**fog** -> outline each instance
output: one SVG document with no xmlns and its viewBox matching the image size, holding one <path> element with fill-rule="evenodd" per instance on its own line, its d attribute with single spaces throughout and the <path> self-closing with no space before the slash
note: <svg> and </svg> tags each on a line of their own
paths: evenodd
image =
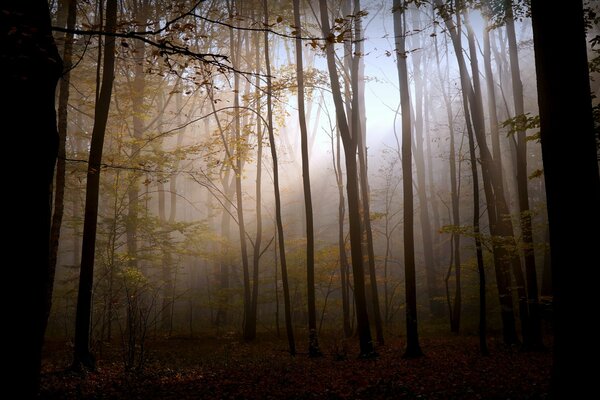
<svg viewBox="0 0 600 400">
<path fill-rule="evenodd" d="M 310 180 L 314 218 L 316 313 L 318 333 L 343 337 L 356 330 L 352 261 L 341 261 L 340 247 L 351 260 L 351 249 L 345 151 L 341 141 L 325 49 L 333 40 L 341 93 L 348 124 L 362 124 L 369 184 L 359 190 L 367 192 L 379 307 L 385 329 L 399 334 L 406 319 L 402 156 L 403 134 L 397 62 L 407 60 L 410 105 L 417 310 L 422 330 L 447 331 L 453 322 L 448 310 L 459 313 L 461 332 L 476 333 L 479 325 L 479 277 L 474 238 L 481 241 L 486 284 L 488 331 L 502 333 L 501 308 L 497 289 L 499 240 L 505 255 L 520 266 L 501 278 L 518 324 L 521 281 L 527 256 L 534 257 L 533 272 L 543 298 L 550 295 L 544 183 L 538 136 L 536 83 L 531 20 L 518 7 L 515 24 L 519 69 L 514 71 L 502 11 L 478 8 L 461 11 L 458 33 L 469 76 L 482 98 L 485 141 L 500 173 L 507 209 L 488 204 L 484 187 L 489 183 L 480 142 L 475 142 L 476 160 L 470 158 L 459 65 L 445 19 L 428 4 L 408 5 L 403 17 L 406 53 L 398 52 L 391 1 L 363 1 L 358 12 L 350 2 L 327 2 L 334 35 L 323 41 L 318 2 L 301 2 L 301 28 L 294 27 L 292 1 L 268 2 L 268 24 L 262 7 L 252 2 L 152 2 L 120 1 L 116 32 L 156 32 L 117 36 L 115 74 L 102 155 L 92 297 L 91 330 L 92 343 L 116 340 L 127 336 L 190 337 L 201 335 L 242 335 L 248 318 L 247 296 L 257 287 L 256 331 L 261 335 L 285 335 L 284 292 L 277 232 L 273 161 L 268 136 L 268 101 L 272 102 L 272 125 L 278 161 L 279 187 L 292 323 L 298 337 L 304 338 L 309 318 L 307 304 L 306 227 L 298 105 L 295 42 L 296 31 L 301 33 Z M 98 53 L 106 47 L 106 37 L 76 33 L 74 37 L 67 115 L 64 211 L 48 337 L 71 339 L 74 335 L 86 199 L 86 175 L 103 70 Z M 94 3 L 78 2 L 76 30 L 102 30 Z M 360 198 L 368 314 L 373 322 L 374 309 L 363 202 Z M 480 234 L 473 230 L 473 161 L 479 171 Z M 518 165 L 521 150 L 525 164 L 528 209 L 519 202 Z M 490 229 L 489 207 L 498 219 L 510 221 L 513 231 L 507 236 Z M 522 80 L 522 112 L 515 111 L 514 72 Z M 54 26 L 66 24 L 63 3 L 53 9 Z M 352 92 L 353 60 L 359 64 L 359 91 Z M 531 219 L 531 235 L 524 243 L 522 215 Z M 490 60 L 485 66 L 484 32 L 489 26 Z M 268 39 L 271 83 L 265 67 L 265 32 Z M 242 213 L 246 255 L 243 263 L 239 218 Z M 472 55 L 478 56 L 479 83 L 473 79 Z M 470 53 L 467 28 L 469 20 L 475 47 Z M 344 332 L 344 307 L 349 314 L 350 331 Z M 55 35 L 60 50 L 66 42 L 63 32 Z M 358 19 L 362 24 L 361 36 L 353 37 Z M 340 192 L 344 208 L 340 233 Z M 258 281 L 252 273 L 257 253 Z M 237 197 L 236 177 L 240 178 L 241 196 Z M 351 295 L 344 306 L 344 291 Z"/>
</svg>

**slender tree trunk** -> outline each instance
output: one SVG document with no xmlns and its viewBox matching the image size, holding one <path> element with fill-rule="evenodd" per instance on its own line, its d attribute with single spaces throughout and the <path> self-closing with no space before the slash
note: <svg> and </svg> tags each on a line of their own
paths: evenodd
<svg viewBox="0 0 600 400">
<path fill-rule="evenodd" d="M 267 86 L 266 90 L 267 94 L 267 116 L 269 141 L 273 163 L 273 176 L 275 203 L 275 209 L 278 239 L 284 296 L 285 318 L 287 335 L 290 354 L 295 356 L 296 350 L 291 313 L 291 309 L 286 257 L 285 248 L 285 244 L 281 211 L 281 204 L 279 182 L 279 175 L 277 153 L 273 126 L 272 103 L 272 89 L 271 68 L 269 54 L 269 37 L 268 32 L 264 31 L 264 49 Z M 269 16 L 267 1 L 263 0 L 264 20 L 265 26 L 268 26 Z"/>
<path fill-rule="evenodd" d="M 260 256 L 262 239 L 262 169 L 263 147 L 263 132 L 261 110 L 261 95 L 262 97 L 260 82 L 261 82 L 259 74 L 261 70 L 260 49 L 260 34 L 257 32 L 255 36 L 255 59 L 257 75 L 255 82 L 256 89 L 255 94 L 257 121 L 256 129 L 257 139 L 257 150 L 256 189 L 255 193 L 256 209 L 256 232 L 254 244 L 253 261 L 253 274 L 252 278 L 253 282 L 252 295 L 252 310 L 251 315 L 255 316 L 257 315 Z"/>
<path fill-rule="evenodd" d="M 356 138 L 352 137 L 344 109 L 335 61 L 335 55 L 334 44 L 328 15 L 327 4 L 325 0 L 319 0 L 322 34 L 329 39 L 325 42 L 327 63 L 335 108 L 337 122 L 344 148 L 347 180 L 346 188 L 347 192 L 350 230 L 351 253 L 354 284 L 354 290 L 360 351 L 362 357 L 371 357 L 375 355 L 370 330 L 365 291 L 361 230 L 358 179 L 358 170 L 356 160 Z"/>
<path fill-rule="evenodd" d="M 235 152 L 233 169 L 235 182 L 236 200 L 237 215 L 239 230 L 239 238 L 240 242 L 243 274 L 243 284 L 244 288 L 243 295 L 244 312 L 243 335 L 244 339 L 248 341 L 254 340 L 256 334 L 255 323 L 251 310 L 251 293 L 249 267 L 243 206 L 242 180 L 243 146 L 241 140 L 240 105 L 239 98 L 240 80 L 239 73 L 234 73 L 234 140 Z M 237 32 L 237 38 L 234 39 L 234 30 L 230 27 L 230 34 L 231 60 L 234 68 L 239 68 L 240 64 L 240 58 L 241 38 L 240 31 Z M 233 4 L 231 4 L 230 14 L 233 18 Z"/>
<path fill-rule="evenodd" d="M 430 311 L 433 316 L 440 316 L 442 312 L 437 299 L 440 295 L 434 263 L 432 231 L 428 207 L 426 184 L 426 173 L 425 169 L 423 123 L 423 82 L 421 60 L 421 52 L 418 51 L 411 55 L 413 63 L 413 75 L 415 90 L 415 104 L 414 127 L 415 138 L 414 149 L 414 154 L 419 204 L 419 212 L 424 259 L 424 263 Z M 413 47 L 418 48 L 422 44 L 413 42 Z M 415 23 L 415 28 L 419 27 Z"/>
<path fill-rule="evenodd" d="M 541 141 L 549 222 L 552 265 L 554 325 L 554 361 L 551 388 L 554 399 L 585 398 L 596 386 L 595 372 L 580 362 L 582 354 L 590 354 L 590 344 L 596 339 L 594 330 L 576 328 L 584 321 L 597 313 L 595 288 L 597 281 L 577 272 L 582 268 L 600 265 L 600 256 L 598 252 L 600 217 L 600 183 L 593 122 L 583 9 L 582 0 L 561 3 L 559 8 L 555 2 L 533 0 L 531 5 L 538 97 L 541 127 Z M 564 63 L 556 61 L 556 49 L 565 49 L 568 62 Z M 581 236 L 575 232 L 588 232 Z M 560 21 L 561 29 L 556 28 Z M 573 121 L 579 121 L 574 127 Z"/>
<path fill-rule="evenodd" d="M 50 248 L 48 277 L 46 323 L 51 311 L 55 271 L 56 271 L 59 243 L 64 212 L 64 208 L 66 153 L 66 140 L 68 129 L 68 109 L 70 74 L 72 63 L 73 33 L 68 31 L 64 37 L 63 62 L 63 72 L 59 87 L 58 122 L 58 154 L 56 168 L 54 203 L 54 209 L 50 234 Z M 66 25 L 67 30 L 71 30 L 75 27 L 77 8 L 77 0 L 68 0 Z"/>
<path fill-rule="evenodd" d="M 483 57 L 486 82 L 486 86 L 488 98 L 488 112 L 490 120 L 491 143 L 492 151 L 492 155 L 497 165 L 499 177 L 503 179 L 502 159 L 500 145 L 500 137 L 495 90 L 494 76 L 492 70 L 491 61 L 490 28 L 489 22 L 486 18 L 486 24 L 483 31 Z"/>
<path fill-rule="evenodd" d="M 480 130 L 476 129 L 479 135 L 478 142 L 481 151 L 483 146 L 485 146 L 485 156 L 489 163 L 489 170 L 492 171 L 492 181 L 494 193 L 496 209 L 496 222 L 491 234 L 496 235 L 500 241 L 499 246 L 495 247 L 495 252 L 501 251 L 506 254 L 503 257 L 509 264 L 515 279 L 516 284 L 519 309 L 519 314 L 523 336 L 527 337 L 528 322 L 529 318 L 527 303 L 526 284 L 519 259 L 516 255 L 505 249 L 499 250 L 501 246 L 516 248 L 513 225 L 509 218 L 510 212 L 504 194 L 504 185 L 498 173 L 498 166 L 493 159 L 488 149 L 484 134 L 485 130 L 483 120 L 483 102 L 482 98 L 477 57 L 477 49 L 475 43 L 474 34 L 468 18 L 468 13 L 465 13 L 465 24 L 467 28 L 467 36 L 468 40 L 471 65 L 473 76 L 473 102 L 477 105 L 471 108 L 478 111 L 475 118 L 480 126 Z"/>
<path fill-rule="evenodd" d="M 310 170 L 308 150 L 308 134 L 305 113 L 304 78 L 301 33 L 300 8 L 300 0 L 293 0 L 294 14 L 294 22 L 296 33 L 295 47 L 296 59 L 296 69 L 298 89 L 298 111 L 301 139 L 302 167 L 306 229 L 307 246 L 306 251 L 308 320 L 309 336 L 309 355 L 313 357 L 322 355 L 319 347 L 317 331 L 316 312 L 316 301 L 314 279 L 314 229 L 312 201 L 310 178 Z"/>
<path fill-rule="evenodd" d="M 524 328 L 524 346 L 528 349 L 538 349 L 543 348 L 541 332 L 541 324 L 539 312 L 538 288 L 533 239 L 532 234 L 532 225 L 529 201 L 527 165 L 527 144 L 525 131 L 519 130 L 517 134 L 516 159 L 517 185 L 521 231 L 523 246 L 523 255 L 525 264 L 527 291 L 527 300 L 529 315 L 528 326 Z M 524 105 L 523 87 L 520 75 L 520 70 L 512 6 L 512 0 L 505 0 L 506 13 L 506 24 L 512 80 L 513 96 L 516 117 L 525 116 Z"/>
<path fill-rule="evenodd" d="M 456 230 L 460 225 L 459 181 L 457 173 L 457 158 L 455 141 L 454 122 L 454 116 L 449 91 L 445 89 L 444 81 L 449 84 L 448 73 L 448 69 L 446 72 L 446 79 L 442 76 L 438 46 L 436 38 L 435 43 L 435 51 L 438 77 L 442 89 L 442 93 L 446 109 L 449 131 L 449 167 L 451 192 L 452 224 Z M 460 234 L 456 231 L 453 231 L 451 241 L 451 260 L 446 281 L 446 287 L 448 302 L 451 332 L 458 333 L 460 329 L 460 322 L 462 303 L 461 270 L 460 239 Z M 455 272 L 455 284 L 454 305 L 450 300 L 448 282 L 452 267 Z M 476 202 L 477 208 L 479 207 L 479 202 Z M 470 162 L 475 163 L 474 158 Z M 467 121 L 470 128 L 470 121 Z"/>
<path fill-rule="evenodd" d="M 145 129 L 143 117 L 144 113 L 144 93 L 146 88 L 144 64 L 145 60 L 145 43 L 137 40 L 134 44 L 134 53 L 136 57 L 134 69 L 134 77 L 131 89 L 131 99 L 133 126 L 133 141 L 131 145 L 131 154 L 135 157 L 140 157 L 140 143 Z M 126 223 L 126 233 L 128 257 L 128 266 L 134 268 L 138 268 L 138 212 L 140 207 L 139 202 L 139 183 L 140 173 L 136 171 L 132 171 L 128 192 L 128 211 Z M 144 0 L 137 0 L 133 2 L 133 14 L 135 19 L 139 22 L 139 26 L 145 29 L 147 17 L 147 12 Z"/>
<path fill-rule="evenodd" d="M 363 122 L 365 110 L 364 105 L 364 72 L 364 58 L 362 24 L 362 17 L 356 17 L 354 23 L 355 27 L 354 34 L 354 40 L 355 46 L 352 58 L 351 82 L 352 88 L 352 121 L 351 125 L 353 136 L 357 142 L 362 209 L 363 213 L 363 229 L 365 233 L 371 296 L 376 334 L 378 344 L 383 345 L 384 339 L 378 291 L 372 230 L 370 216 L 370 192 L 368 180 L 366 138 L 366 126 Z M 360 8 L 360 0 L 354 0 L 354 15 L 358 15 Z"/>
<path fill-rule="evenodd" d="M 348 338 L 352 336 L 352 328 L 350 320 L 349 287 L 349 267 L 345 245 L 344 223 L 345 217 L 345 204 L 343 180 L 341 166 L 341 155 L 339 130 L 336 130 L 335 141 L 336 145 L 334 149 L 334 137 L 332 131 L 331 146 L 333 166 L 335 172 L 338 191 L 338 245 L 341 288 L 342 303 L 344 336 Z"/>
<path fill-rule="evenodd" d="M 492 244 L 493 248 L 494 261 L 503 325 L 503 336 L 506 344 L 518 344 L 510 287 L 510 271 L 512 258 L 508 253 L 504 245 L 512 236 L 512 224 L 503 217 L 509 213 L 504 196 L 503 184 L 498 175 L 497 170 L 490 153 L 485 138 L 485 129 L 481 98 L 477 96 L 471 83 L 463 53 L 460 37 L 460 30 L 449 15 L 443 13 L 443 17 L 452 41 L 457 59 L 461 78 L 461 86 L 463 94 L 466 98 L 472 121 L 473 131 L 480 153 L 482 168 L 482 180 L 484 184 L 484 191 L 486 198 L 488 216 L 492 235 L 497 237 Z M 472 65 L 478 74 L 476 54 L 471 51 Z M 442 0 L 436 0 L 436 6 L 443 7 Z M 470 50 L 474 51 L 474 46 L 470 46 Z M 467 124 L 470 118 L 466 116 Z"/>
<path fill-rule="evenodd" d="M 98 101 L 96 104 L 87 175 L 85 213 L 79 285 L 77 301 L 74 356 L 73 367 L 77 369 L 83 368 L 95 369 L 95 361 L 89 349 L 94 264 L 96 241 L 100 177 L 103 146 L 111 100 L 114 76 L 115 54 L 115 38 L 111 36 L 106 36 L 105 52 L 103 66 L 102 84 Z M 116 31 L 117 9 L 117 0 L 107 0 L 106 13 L 106 31 L 110 33 Z"/>
<path fill-rule="evenodd" d="M 405 45 L 405 2 L 400 0 L 393 0 L 393 14 L 398 76 L 400 87 L 400 94 L 402 118 L 402 153 L 403 191 L 404 243 L 405 278 L 406 296 L 406 315 L 407 345 L 404 357 L 410 358 L 422 356 L 418 335 L 415 267 L 413 207 L 412 151 L 411 147 L 412 131 L 410 113 L 410 105 L 407 64 L 406 60 L 407 56 Z"/>
</svg>

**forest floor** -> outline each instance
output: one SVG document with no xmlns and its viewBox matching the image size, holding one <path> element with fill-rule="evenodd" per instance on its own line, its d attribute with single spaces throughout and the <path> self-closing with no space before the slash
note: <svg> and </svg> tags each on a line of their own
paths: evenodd
<svg viewBox="0 0 600 400">
<path fill-rule="evenodd" d="M 524 352 L 504 346 L 497 340 L 489 339 L 490 355 L 486 357 L 479 355 L 477 337 L 439 337 L 423 338 L 420 343 L 426 356 L 416 359 L 402 359 L 403 339 L 390 337 L 386 345 L 377 347 L 378 358 L 371 360 L 357 359 L 358 348 L 356 339 L 349 339 L 346 344 L 321 338 L 321 347 L 325 355 L 320 358 L 309 358 L 305 353 L 292 357 L 288 355 L 285 341 L 264 338 L 249 344 L 232 337 L 224 338 L 207 337 L 195 339 L 166 339 L 147 343 L 148 359 L 142 372 L 126 372 L 123 366 L 120 345 L 104 346 L 97 354 L 98 371 L 91 373 L 74 373 L 65 368 L 70 363 L 72 350 L 66 343 L 52 342 L 47 345 L 43 365 L 41 399 L 336 399 L 547 399 L 552 355 L 549 350 L 541 352 Z M 347 347 L 347 358 L 341 354 L 341 347 Z M 301 341 L 298 348 L 303 351 L 306 346 Z"/>
</svg>

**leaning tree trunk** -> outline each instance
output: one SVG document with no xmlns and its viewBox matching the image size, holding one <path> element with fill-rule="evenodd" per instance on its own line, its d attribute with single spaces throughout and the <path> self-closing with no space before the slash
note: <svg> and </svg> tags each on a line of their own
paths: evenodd
<svg viewBox="0 0 600 400">
<path fill-rule="evenodd" d="M 113 36 L 107 35 L 104 54 L 102 84 L 98 101 L 95 107 L 95 115 L 91 141 L 87 175 L 85 211 L 79 285 L 77 301 L 74 356 L 73 367 L 77 369 L 82 368 L 95 369 L 95 361 L 89 349 L 94 262 L 95 256 L 100 177 L 103 146 L 111 100 L 114 76 L 115 54 L 115 40 Z M 106 32 L 111 33 L 116 31 L 117 9 L 117 0 L 107 0 L 106 13 Z"/>
<path fill-rule="evenodd" d="M 308 135 L 305 114 L 304 77 L 303 65 L 301 32 L 300 9 L 300 0 L 293 0 L 294 16 L 294 21 L 296 32 L 295 48 L 296 56 L 296 69 L 298 89 L 298 111 L 301 139 L 302 174 L 303 182 L 307 245 L 306 249 L 307 267 L 307 293 L 309 332 L 309 356 L 318 356 L 322 355 L 318 343 L 316 313 L 316 300 L 314 278 L 314 229 L 312 201 L 310 178 L 310 169 L 308 151 Z"/>
<path fill-rule="evenodd" d="M 492 235 L 507 240 L 512 234 L 512 223 L 508 226 L 509 222 L 500 217 L 508 213 L 504 193 L 503 183 L 499 178 L 497 168 L 487 146 L 485 138 L 485 128 L 481 97 L 476 96 L 466 64 L 461 43 L 461 37 L 456 25 L 449 14 L 445 14 L 442 0 L 436 0 L 435 5 L 439 7 L 451 38 L 458 64 L 461 81 L 462 95 L 466 97 L 470 110 L 474 136 L 479 147 L 482 169 L 482 179 L 484 186 L 484 191 L 488 208 L 487 212 Z M 518 343 L 512 300 L 510 292 L 510 271 L 512 258 L 498 240 L 494 240 L 493 245 L 494 262 L 503 327 L 503 335 L 505 343 L 510 344 Z M 475 66 L 476 58 L 471 61 Z"/>
<path fill-rule="evenodd" d="M 399 80 L 402 118 L 402 160 L 403 182 L 403 191 L 404 243 L 405 275 L 406 299 L 406 314 L 407 346 L 404 356 L 412 358 L 422 356 L 418 335 L 415 267 L 413 207 L 412 151 L 411 146 L 412 133 L 410 113 L 410 105 L 407 64 L 406 60 L 407 56 L 405 45 L 405 2 L 400 0 L 394 0 L 393 7 L 393 14 L 398 76 Z"/>
<path fill-rule="evenodd" d="M 333 35 L 330 26 L 326 0 L 319 0 L 322 32 L 324 36 L 328 38 L 325 44 L 326 48 L 326 56 L 337 122 L 344 148 L 347 180 L 346 188 L 347 194 L 350 231 L 351 253 L 357 323 L 361 357 L 371 357 L 375 355 L 372 341 L 366 302 L 363 260 L 360 215 L 358 179 L 358 170 L 356 160 L 356 138 L 352 137 L 348 124 L 341 93 L 335 61 L 335 55 Z"/>
</svg>

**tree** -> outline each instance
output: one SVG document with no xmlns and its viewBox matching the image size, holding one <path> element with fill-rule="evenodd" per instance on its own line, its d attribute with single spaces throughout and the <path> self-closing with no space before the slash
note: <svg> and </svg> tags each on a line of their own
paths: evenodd
<svg viewBox="0 0 600 400">
<path fill-rule="evenodd" d="M 375 355 L 372 341 L 366 302 L 363 261 L 358 182 L 358 172 L 356 160 L 356 153 L 357 147 L 356 138 L 351 136 L 341 94 L 338 75 L 335 63 L 334 36 L 330 27 L 326 0 L 319 0 L 322 35 L 327 38 L 325 44 L 326 57 L 336 115 L 336 120 L 343 144 L 345 157 L 346 171 L 346 185 L 350 231 L 351 252 L 356 310 L 357 324 L 361 357 L 371 357 Z"/>
<path fill-rule="evenodd" d="M 497 238 L 493 242 L 494 265 L 496 276 L 503 328 L 503 338 L 506 344 L 514 344 L 518 343 L 510 286 L 510 269 L 516 259 L 508 253 L 506 247 L 514 238 L 511 222 L 504 217 L 509 214 L 504 194 L 503 182 L 498 172 L 498 167 L 491 155 L 485 139 L 485 127 L 480 86 L 472 82 L 466 64 L 461 42 L 461 25 L 455 24 L 449 11 L 441 0 L 436 0 L 435 4 L 448 29 L 458 62 L 467 129 L 471 128 L 479 149 L 482 168 L 482 178 L 487 206 L 487 211 L 491 234 Z M 474 40 L 472 33 L 469 37 L 469 49 L 473 74 L 473 81 L 479 82 L 479 78 Z M 460 15 L 457 14 L 457 20 L 460 24 Z M 520 304 L 523 305 L 522 298 Z"/>
<path fill-rule="evenodd" d="M 442 314 L 441 304 L 438 299 L 440 295 L 438 279 L 434 258 L 432 231 L 432 226 L 429 211 L 429 202 L 427 198 L 424 146 L 424 115 L 423 111 L 424 91 L 423 72 L 426 68 L 421 51 L 417 51 L 412 54 L 414 87 L 415 93 L 414 100 L 415 104 L 414 113 L 414 139 L 413 143 L 416 175 L 417 195 L 419 203 L 419 215 L 421 230 L 421 237 L 423 248 L 425 269 L 430 313 L 437 318 Z M 415 29 L 421 29 L 418 16 L 419 9 L 413 11 L 413 21 Z M 415 35 L 412 39 L 412 48 L 422 48 L 421 38 Z M 456 298 L 460 302 L 460 280 L 457 280 L 457 290 L 459 294 Z M 455 309 L 460 314 L 460 303 Z M 459 267 L 457 276 L 461 276 Z"/>
<path fill-rule="evenodd" d="M 50 30 L 50 17 L 47 1 L 27 1 L 3 1 L 0 20 L 0 80 L 6 100 L 2 111 L 7 149 L 21 151 L 35 142 L 25 168 L 14 174 L 8 174 L 6 185 L 19 194 L 24 194 L 14 204 L 6 226 L 11 232 L 5 244 L 7 249 L 20 249 L 25 239 L 29 248 L 26 261 L 11 272 L 8 279 L 20 295 L 18 305 L 10 308 L 8 318 L 20 328 L 11 330 L 8 339 L 15 350 L 15 356 L 7 360 L 11 366 L 6 382 L 10 385 L 7 390 L 14 389 L 24 397 L 34 398 L 38 391 L 42 346 L 47 315 L 47 288 L 50 284 L 48 270 L 51 206 L 51 189 L 58 146 L 55 106 L 55 89 L 62 70 L 62 63 Z"/>
<path fill-rule="evenodd" d="M 402 118 L 402 165 L 403 185 L 404 249 L 406 304 L 406 316 L 407 346 L 404 356 L 409 358 L 422 356 L 418 335 L 415 266 L 414 235 L 414 223 L 412 163 L 412 151 L 411 146 L 412 132 L 410 112 L 410 105 L 407 64 L 406 60 L 407 56 L 405 44 L 406 38 L 405 17 L 406 3 L 400 0 L 394 0 L 392 12 L 393 11 L 394 29 L 397 59 L 397 67 L 400 90 L 400 95 Z"/>
<path fill-rule="evenodd" d="M 63 72 L 60 84 L 58 111 L 58 153 L 56 169 L 54 204 L 50 237 L 49 271 L 49 275 L 47 293 L 47 319 L 51 310 L 53 292 L 60 236 L 64 212 L 66 161 L 66 143 L 68 123 L 68 110 L 70 75 L 70 70 L 72 67 L 72 55 L 74 34 L 71 32 L 67 32 L 64 37 L 63 62 Z M 69 0 L 64 2 L 67 8 L 66 23 L 67 30 L 71 30 L 75 27 L 77 8 L 77 0 Z"/>
<path fill-rule="evenodd" d="M 525 129 L 519 129 L 516 133 L 516 160 L 518 199 L 520 215 L 520 221 L 527 286 L 527 298 L 529 317 L 524 337 L 524 346 L 529 349 L 538 349 L 543 347 L 538 297 L 538 289 L 532 229 L 531 213 L 529 203 L 529 198 L 527 164 L 527 141 Z M 525 117 L 523 87 L 520 75 L 520 69 L 514 22 L 513 7 L 512 0 L 505 0 L 506 16 L 506 26 L 512 82 L 515 118 Z"/>
<path fill-rule="evenodd" d="M 364 54 L 361 6 L 359 0 L 354 0 L 354 39 L 354 50 L 352 54 L 352 65 L 351 76 L 352 98 L 351 125 L 353 137 L 357 142 L 360 187 L 362 207 L 363 222 L 368 260 L 368 267 L 370 283 L 370 290 L 377 341 L 380 346 L 384 344 L 383 328 L 382 323 L 375 266 L 375 258 L 370 210 L 370 190 L 368 178 L 367 163 L 366 132 L 364 96 Z"/>
<path fill-rule="evenodd" d="M 595 313 L 593 279 L 587 279 L 579 271 L 588 267 L 600 265 L 600 255 L 597 249 L 600 238 L 597 228 L 600 224 L 600 182 L 595 143 L 582 1 L 556 2 L 533 0 L 531 6 L 538 98 L 541 128 L 541 141 L 550 235 L 553 291 L 554 337 L 554 361 L 552 377 L 552 391 L 555 399 L 583 397 L 594 385 L 593 372 L 580 363 L 580 355 L 590 353 L 589 345 L 594 339 L 591 330 L 579 329 L 580 323 Z M 562 63 L 556 62 L 556 49 L 563 49 L 569 62 Z M 562 29 L 555 29 L 559 20 Z"/>
<path fill-rule="evenodd" d="M 281 211 L 281 203 L 279 183 L 279 170 L 276 145 L 274 135 L 272 104 L 272 95 L 273 89 L 271 73 L 271 67 L 269 55 L 269 35 L 265 30 L 264 35 L 265 65 L 267 84 L 267 127 L 273 165 L 273 178 L 275 202 L 275 211 L 281 270 L 282 276 L 286 327 L 289 349 L 291 355 L 296 355 L 296 349 L 291 313 L 290 291 L 289 287 L 287 265 L 287 259 L 285 251 L 285 244 L 283 226 Z M 269 15 L 267 1 L 263 0 L 264 22 L 265 26 L 269 26 Z"/>
<path fill-rule="evenodd" d="M 315 262 L 314 247 L 314 228 L 312 202 L 310 179 L 310 169 L 308 151 L 308 136 L 305 112 L 304 79 L 304 73 L 302 51 L 301 26 L 300 17 L 300 0 L 293 0 L 294 16 L 294 22 L 296 33 L 295 45 L 296 61 L 296 69 L 298 88 L 298 113 L 301 139 L 302 171 L 306 227 L 306 236 L 307 240 L 306 251 L 307 287 L 307 294 L 309 329 L 309 354 L 312 356 L 320 356 L 321 352 L 319 348 L 317 332 L 315 296 L 314 275 L 314 266 Z"/>
<path fill-rule="evenodd" d="M 98 211 L 100 177 L 103 146 L 111 100 L 114 76 L 115 54 L 115 37 L 109 35 L 116 31 L 117 9 L 117 0 L 107 0 L 106 9 L 106 39 L 103 64 L 102 84 L 98 100 L 95 107 L 94 122 L 87 173 L 85 212 L 79 284 L 77 303 L 75 341 L 73 367 L 77 369 L 83 368 L 95 369 L 95 360 L 90 351 L 90 332 L 92 294 Z"/>
</svg>

